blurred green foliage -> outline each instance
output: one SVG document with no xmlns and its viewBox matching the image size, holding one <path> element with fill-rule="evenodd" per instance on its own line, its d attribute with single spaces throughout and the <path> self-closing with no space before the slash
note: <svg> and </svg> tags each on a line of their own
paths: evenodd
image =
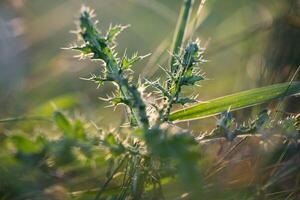
<svg viewBox="0 0 300 200">
<path fill-rule="evenodd" d="M 23 59 L 24 66 L 14 71 L 22 70 L 21 76 L 0 77 L 1 103 L 1 117 L 23 114 L 66 93 L 72 94 L 81 91 L 86 91 L 74 99 L 79 107 L 90 111 L 91 115 L 96 116 L 100 113 L 107 112 L 101 109 L 100 102 L 94 101 L 94 99 L 109 90 L 109 86 L 100 91 L 92 90 L 88 82 L 78 81 L 73 77 L 87 77 L 91 70 L 96 70 L 94 63 L 79 63 L 72 60 L 71 55 L 57 47 L 67 47 L 70 36 L 67 31 L 73 28 L 74 10 L 78 10 L 82 2 L 66 0 L 54 1 L 25 1 L 14 0 L 0 2 L 2 11 L 1 18 L 9 22 L 14 32 L 20 31 L 16 37 L 20 40 L 17 48 L 22 49 L 18 55 L 11 54 L 13 60 Z M 272 33 L 272 22 L 286 13 L 293 1 L 285 1 L 269 0 L 241 1 L 231 0 L 224 2 L 214 1 L 207 1 L 199 17 L 200 25 L 193 37 L 200 37 L 203 44 L 207 44 L 207 51 L 206 56 L 209 60 L 205 68 L 208 77 L 215 80 L 204 83 L 207 93 L 200 89 L 193 89 L 194 93 L 202 93 L 201 98 L 206 99 L 254 87 L 260 78 L 261 70 L 264 66 L 265 50 Z M 134 50 L 138 50 L 141 55 L 153 52 L 166 39 L 171 41 L 177 18 L 181 0 L 157 0 L 153 1 L 139 0 L 116 0 L 112 1 L 102 0 L 83 2 L 95 8 L 101 22 L 101 28 L 106 28 L 111 24 L 131 24 L 132 28 L 121 36 L 118 51 L 123 52 L 129 45 L 128 54 L 132 54 Z M 151 66 L 147 65 L 148 60 L 144 60 L 133 68 L 139 73 L 146 77 L 157 76 L 161 73 L 156 64 L 164 64 L 168 60 L 159 60 Z M 169 41 L 163 51 L 166 56 L 171 46 Z M 298 5 L 294 5 L 293 16 L 297 16 Z M 3 70 L 9 66 L 2 63 Z M 196 8 L 201 1 L 194 2 Z M 11 88 L 12 83 L 18 83 Z M 102 119 L 105 123 L 110 120 Z M 296 61 L 293 65 L 300 65 Z M 144 69 L 145 64 L 149 67 Z M 232 74 L 236 74 L 233 79 Z M 5 88 L 9 88 L 8 92 Z"/>
</svg>

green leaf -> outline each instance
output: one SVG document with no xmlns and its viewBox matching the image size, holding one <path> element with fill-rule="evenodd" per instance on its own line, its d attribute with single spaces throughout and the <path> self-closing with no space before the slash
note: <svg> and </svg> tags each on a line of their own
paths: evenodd
<svg viewBox="0 0 300 200">
<path fill-rule="evenodd" d="M 29 138 L 25 135 L 20 135 L 20 134 L 18 135 L 14 135 L 10 137 L 10 141 L 14 144 L 18 152 L 19 151 L 28 154 L 35 153 L 39 152 L 43 147 L 42 141 L 39 141 L 33 140 Z"/>
<path fill-rule="evenodd" d="M 150 55 L 151 54 L 149 54 L 142 56 L 138 56 L 138 54 L 137 53 L 133 54 L 131 58 L 127 57 L 126 52 L 125 52 L 124 56 L 122 58 L 121 65 L 122 69 L 126 69 L 125 70 L 130 68 L 134 63 L 145 58 L 146 57 Z"/>
<path fill-rule="evenodd" d="M 124 29 L 128 27 L 129 26 L 125 26 L 117 25 L 113 27 L 111 25 L 108 31 L 106 36 L 106 40 L 109 42 L 114 42 L 115 39 Z"/>
<path fill-rule="evenodd" d="M 119 155 L 124 152 L 125 149 L 123 145 L 119 142 L 117 140 L 114 135 L 110 133 L 110 134 L 107 135 L 103 142 L 103 144 L 109 148 L 111 152 L 112 153 L 116 155 Z"/>
<path fill-rule="evenodd" d="M 92 48 L 90 45 L 83 45 L 81 46 L 77 46 L 69 48 L 76 51 L 79 51 L 83 54 L 85 55 L 93 53 Z"/>
<path fill-rule="evenodd" d="M 110 99 L 110 100 L 113 105 L 118 105 L 124 103 L 122 104 L 127 104 L 129 103 L 125 101 L 127 100 L 125 100 L 121 97 L 117 97 Z"/>
<path fill-rule="evenodd" d="M 85 139 L 85 132 L 83 122 L 78 119 L 74 122 L 74 135 L 76 139 L 83 140 Z"/>
<path fill-rule="evenodd" d="M 133 64 L 142 58 L 136 54 L 135 54 L 130 58 L 128 58 L 125 54 L 124 57 L 122 59 L 121 66 L 123 69 L 127 69 L 131 67 L 132 65 Z"/>
<path fill-rule="evenodd" d="M 67 134 L 71 134 L 72 132 L 72 126 L 68 119 L 67 119 L 63 113 L 59 111 L 55 111 L 53 115 L 53 118 L 56 125 L 60 130 Z"/>
<path fill-rule="evenodd" d="M 68 94 L 65 94 L 48 100 L 40 105 L 37 105 L 33 110 L 31 113 L 33 115 L 38 115 L 51 116 L 55 110 L 53 106 L 54 104 L 57 108 L 62 109 L 70 109 L 76 107 L 80 101 L 81 95 L 78 93 L 72 93 Z"/>
<path fill-rule="evenodd" d="M 258 88 L 253 89 L 249 90 L 218 98 L 204 102 L 176 111 L 170 115 L 169 120 L 174 121 L 185 121 L 198 119 L 213 116 L 225 111 L 230 107 L 230 110 L 236 110 L 248 107 L 270 101 L 276 99 L 284 98 L 285 97 L 298 94 L 300 93 L 300 82 L 296 82 L 292 83 L 287 83 L 275 84 L 270 86 Z"/>
</svg>

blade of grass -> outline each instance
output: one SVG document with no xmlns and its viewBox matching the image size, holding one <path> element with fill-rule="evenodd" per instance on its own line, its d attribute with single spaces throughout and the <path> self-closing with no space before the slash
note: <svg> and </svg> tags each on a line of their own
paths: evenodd
<svg viewBox="0 0 300 200">
<path fill-rule="evenodd" d="M 14 117 L 2 119 L 0 119 L 0 123 L 10 123 L 24 121 L 41 121 L 52 122 L 51 119 L 48 118 L 43 116 L 23 116 L 19 117 Z"/>
<path fill-rule="evenodd" d="M 99 188 L 92 188 L 94 189 L 84 190 L 76 191 L 68 193 L 75 199 L 78 198 L 82 197 L 80 198 L 84 198 L 83 197 L 87 198 L 88 196 L 91 197 L 95 196 L 99 190 Z M 117 195 L 121 192 L 121 188 L 117 187 L 113 188 L 106 189 L 105 191 L 103 191 L 102 195 L 105 196 L 110 196 Z"/>
<path fill-rule="evenodd" d="M 189 37 L 193 37 L 193 35 L 198 28 L 200 24 L 200 19 L 202 8 L 203 8 L 206 1 L 207 0 L 201 0 L 199 5 L 198 8 L 197 12 L 193 19 L 191 21 L 192 27 L 191 25 L 190 29 L 187 34 Z"/>
<path fill-rule="evenodd" d="M 123 165 L 125 161 L 128 157 L 126 156 L 124 157 L 123 157 L 117 167 L 116 167 L 111 175 L 106 181 L 103 185 L 100 190 L 99 189 L 94 199 L 95 200 L 101 199 L 100 198 L 102 194 L 103 194 L 107 187 L 109 183 L 110 183 L 114 176 L 120 169 Z"/>
<path fill-rule="evenodd" d="M 147 76 L 149 77 L 153 77 L 153 76 L 159 67 L 158 68 L 158 63 L 161 63 L 168 62 L 168 56 L 165 54 L 167 53 L 166 50 L 170 42 L 171 42 L 169 38 L 166 38 L 162 41 L 161 41 L 157 48 L 155 50 L 151 55 L 149 60 L 146 65 L 146 66 L 142 71 L 141 76 L 143 77 Z"/>
<path fill-rule="evenodd" d="M 270 86 L 253 89 L 214 99 L 209 101 L 204 102 L 176 111 L 170 115 L 169 119 L 172 121 L 188 121 L 213 116 L 225 111 L 230 107 L 231 110 L 236 110 L 267 102 L 276 99 L 278 99 L 293 95 L 300 94 L 300 82 L 295 82 L 293 83 L 287 83 L 275 84 Z"/>
<path fill-rule="evenodd" d="M 168 47 L 169 43 L 171 43 L 171 39 L 169 37 L 165 37 L 160 43 L 160 44 L 152 54 L 151 57 L 148 62 L 142 73 L 142 74 L 147 75 L 150 77 L 154 75 L 154 74 L 158 68 L 157 63 L 160 62 L 165 62 L 164 57 L 163 57 Z M 201 23 L 200 16 L 201 11 L 206 1 L 207 0 L 201 0 L 196 14 L 192 18 L 192 19 L 187 21 L 187 24 L 185 24 L 185 32 L 180 43 L 179 47 L 176 47 L 179 52 L 179 50 L 180 46 L 190 38 L 192 37 L 194 32 L 197 30 Z M 178 31 L 176 28 L 175 34 L 173 39 L 173 43 L 175 43 L 178 33 Z M 180 25 L 180 20 L 183 16 L 180 15 L 177 25 L 178 28 Z M 173 47 L 171 52 L 174 54 L 174 48 L 175 44 L 171 45 Z M 171 62 L 172 57 L 171 59 L 170 57 L 170 66 L 172 61 Z M 179 41 L 179 36 L 178 39 Z"/>
<path fill-rule="evenodd" d="M 181 9 L 178 21 L 176 27 L 174 36 L 172 44 L 172 55 L 176 55 L 179 53 L 181 45 L 184 40 L 185 33 L 187 29 L 187 23 L 188 25 L 190 15 L 192 10 L 193 0 L 184 0 L 184 2 Z M 177 70 L 174 67 L 175 60 L 174 56 L 171 56 L 170 63 L 172 73 L 173 72 Z"/>
<path fill-rule="evenodd" d="M 290 79 L 289 77 L 289 82 L 290 84 L 287 90 L 288 90 L 290 86 L 294 81 L 300 70 L 300 66 L 298 66 L 298 67 L 293 75 L 291 75 Z M 276 110 L 283 110 L 284 106 L 283 102 L 282 101 L 276 106 Z M 282 113 L 280 112 L 276 112 L 275 111 L 274 116 L 275 114 L 274 119 L 279 119 L 279 117 L 282 117 Z"/>
<path fill-rule="evenodd" d="M 148 0 L 129 0 L 130 3 L 131 1 L 134 5 L 143 7 L 150 10 L 150 11 L 154 13 L 163 19 L 171 23 L 175 23 L 176 21 L 176 13 L 174 10 L 160 2 L 161 1 L 155 0 L 150 1 Z"/>
</svg>

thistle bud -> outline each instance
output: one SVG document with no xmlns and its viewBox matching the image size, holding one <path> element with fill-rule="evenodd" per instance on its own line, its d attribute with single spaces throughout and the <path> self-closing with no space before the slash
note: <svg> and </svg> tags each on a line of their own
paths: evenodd
<svg viewBox="0 0 300 200">
<path fill-rule="evenodd" d="M 198 42 L 192 42 L 188 44 L 184 51 L 183 59 L 183 63 L 182 63 L 184 67 L 190 68 L 191 67 L 197 63 L 199 59 L 199 46 Z"/>
</svg>

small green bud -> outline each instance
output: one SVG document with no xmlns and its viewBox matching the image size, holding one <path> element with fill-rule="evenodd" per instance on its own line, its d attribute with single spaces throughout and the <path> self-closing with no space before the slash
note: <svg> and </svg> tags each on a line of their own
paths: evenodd
<svg viewBox="0 0 300 200">
<path fill-rule="evenodd" d="M 197 63 L 199 59 L 199 47 L 197 42 L 192 42 L 188 44 L 184 52 L 182 63 L 184 67 L 190 68 L 191 67 Z"/>
</svg>

